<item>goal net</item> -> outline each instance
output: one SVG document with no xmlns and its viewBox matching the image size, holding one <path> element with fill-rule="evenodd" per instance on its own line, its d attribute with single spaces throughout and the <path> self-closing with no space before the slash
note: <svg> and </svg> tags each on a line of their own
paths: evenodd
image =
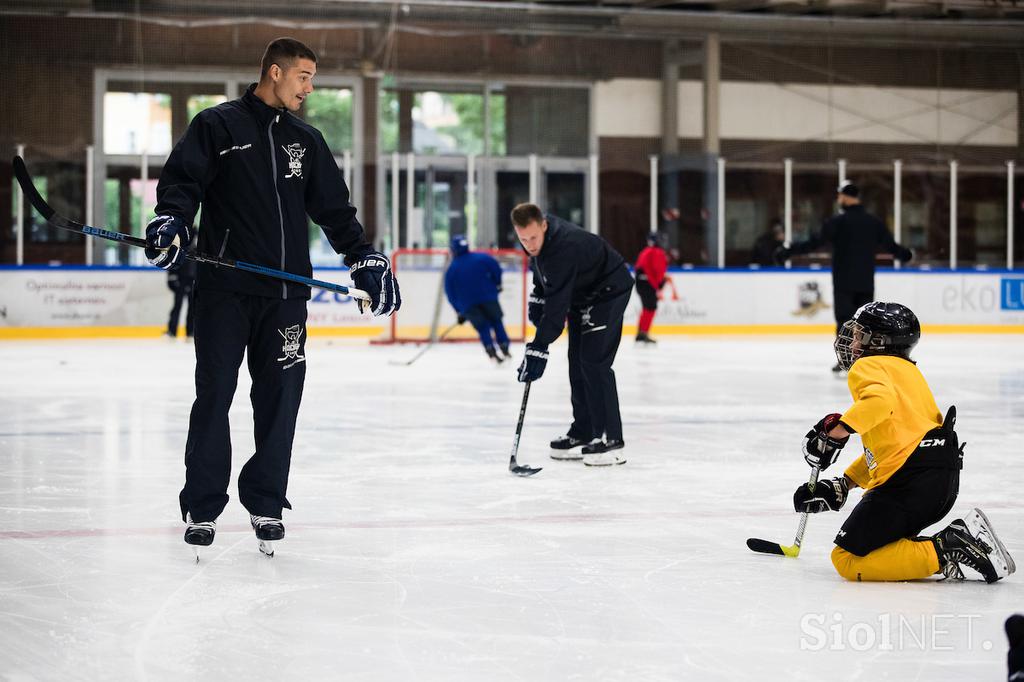
<svg viewBox="0 0 1024 682">
<path fill-rule="evenodd" d="M 444 294 L 444 276 L 450 260 L 450 252 L 445 249 L 399 249 L 392 254 L 392 266 L 401 287 L 402 307 L 393 314 L 384 338 L 374 341 L 380 343 L 426 342 L 432 338 L 439 339 L 445 330 L 457 323 L 457 315 Z M 526 301 L 530 277 L 527 254 L 515 249 L 474 249 L 474 252 L 489 254 L 497 260 L 502 270 L 502 290 L 499 296 L 505 327 L 511 341 L 523 341 L 526 335 L 527 315 Z M 455 328 L 444 338 L 443 342 L 475 341 L 479 338 L 469 322 Z"/>
</svg>

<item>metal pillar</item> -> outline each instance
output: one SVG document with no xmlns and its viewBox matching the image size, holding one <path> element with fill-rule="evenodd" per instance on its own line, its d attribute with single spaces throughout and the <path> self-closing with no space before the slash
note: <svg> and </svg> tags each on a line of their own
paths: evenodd
<svg viewBox="0 0 1024 682">
<path fill-rule="evenodd" d="M 536 154 L 531 154 L 528 156 L 529 172 L 529 178 L 528 182 L 529 192 L 529 202 L 536 205 L 538 201 L 538 158 Z"/>
<path fill-rule="evenodd" d="M 720 157 L 717 160 L 717 205 L 716 209 L 717 219 L 717 264 L 719 268 L 725 268 L 725 168 L 726 162 L 724 158 Z"/>
<path fill-rule="evenodd" d="M 589 231 L 595 234 L 599 234 L 599 163 L 597 154 L 590 154 L 589 158 L 588 185 L 589 189 L 588 196 L 588 210 L 587 223 Z"/>
<path fill-rule="evenodd" d="M 392 184 L 391 207 L 390 247 L 394 250 L 400 247 L 399 241 L 400 231 L 399 198 L 400 190 L 400 155 L 397 151 L 392 153 L 391 162 L 391 180 Z"/>
<path fill-rule="evenodd" d="M 1014 205 L 1014 196 L 1015 162 L 1013 161 L 1006 162 L 1007 168 L 1007 269 L 1012 269 L 1014 266 L 1014 230 L 1015 226 Z"/>
<path fill-rule="evenodd" d="M 24 195 L 19 183 L 16 189 L 16 217 L 17 223 L 15 231 L 16 235 L 16 264 L 20 266 L 24 264 L 24 220 L 25 216 Z M 25 145 L 20 144 L 16 146 L 16 154 L 23 159 L 25 154 Z"/>
<path fill-rule="evenodd" d="M 94 218 L 94 187 L 95 183 L 94 166 L 94 147 L 90 144 L 86 149 L 85 176 L 85 223 L 88 225 L 95 225 Z M 84 239 L 85 255 L 85 264 L 89 266 L 93 265 L 93 250 L 95 240 L 87 237 Z"/>
<path fill-rule="evenodd" d="M 949 224 L 950 248 L 950 269 L 956 269 L 957 265 L 958 248 L 957 241 L 958 234 L 957 233 L 957 175 L 958 165 L 957 161 L 953 160 L 949 162 L 950 170 L 950 201 Z"/>
<path fill-rule="evenodd" d="M 649 206 L 649 233 L 656 233 L 658 229 L 658 155 L 650 155 L 649 159 L 650 163 L 650 183 Z"/>
<path fill-rule="evenodd" d="M 893 165 L 893 222 L 894 238 L 897 243 L 902 243 L 902 160 L 894 160 Z M 902 263 L 897 259 L 893 259 L 894 269 L 899 269 Z"/>
</svg>

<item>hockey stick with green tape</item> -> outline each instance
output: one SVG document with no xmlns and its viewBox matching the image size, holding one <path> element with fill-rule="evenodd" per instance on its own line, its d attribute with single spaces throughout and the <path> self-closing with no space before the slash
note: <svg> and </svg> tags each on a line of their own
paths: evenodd
<svg viewBox="0 0 1024 682">
<path fill-rule="evenodd" d="M 748 548 L 755 552 L 780 555 L 794 558 L 799 555 L 809 513 L 801 512 L 797 533 L 793 545 L 787 546 L 776 542 L 755 538 L 749 538 L 746 542 Z M 811 492 L 817 483 L 820 471 L 819 467 L 813 467 L 809 482 Z"/>
</svg>

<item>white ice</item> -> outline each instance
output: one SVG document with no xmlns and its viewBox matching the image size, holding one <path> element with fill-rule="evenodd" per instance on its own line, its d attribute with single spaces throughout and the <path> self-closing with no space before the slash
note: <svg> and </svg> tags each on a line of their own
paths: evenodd
<svg viewBox="0 0 1024 682">
<path fill-rule="evenodd" d="M 410 367 L 389 366 L 417 349 L 315 339 L 308 344 L 308 374 L 293 456 L 285 537 L 272 560 L 260 554 L 233 485 L 216 540 L 197 565 L 182 536 L 177 500 L 192 389 L 193 347 L 180 341 L 11 341 L 0 344 L 0 680 L 814 680 L 1005 680 L 1004 618 L 1024 608 L 1024 572 L 1001 582 L 852 584 L 838 577 L 829 560 L 833 537 L 848 511 L 811 517 L 800 558 L 755 555 L 744 544 L 752 536 L 792 543 L 797 521 L 789 500 L 809 472 L 799 453 L 800 436 L 822 413 L 843 410 L 850 400 L 845 382 L 834 377 L 828 337 L 665 338 L 654 348 L 637 348 L 626 338 L 616 365 L 625 429 L 627 465 L 602 469 L 549 460 L 548 439 L 565 432 L 570 412 L 564 342 L 554 347 L 547 373 L 533 388 L 518 460 L 544 469 L 534 478 L 513 477 L 506 469 L 521 395 L 511 364 L 494 369 L 478 347 L 463 343 L 435 348 Z M 1020 485 L 1024 477 L 1024 344 L 1019 336 L 926 336 L 916 354 L 941 406 L 958 405 L 960 438 L 968 443 L 957 513 L 982 507 L 1018 562 L 1024 560 Z M 236 472 L 253 447 L 245 365 L 231 414 Z M 850 461 L 858 443 L 854 437 L 842 462 Z"/>
</svg>

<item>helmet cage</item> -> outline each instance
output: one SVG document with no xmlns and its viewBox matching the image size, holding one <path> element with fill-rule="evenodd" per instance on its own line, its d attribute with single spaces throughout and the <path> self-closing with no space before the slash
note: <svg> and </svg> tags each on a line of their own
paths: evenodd
<svg viewBox="0 0 1024 682">
<path fill-rule="evenodd" d="M 838 363 L 843 370 L 849 370 L 853 363 L 863 355 L 865 350 L 871 347 L 872 335 L 871 330 L 854 320 L 849 320 L 843 324 L 834 343 L 834 348 Z"/>
</svg>

